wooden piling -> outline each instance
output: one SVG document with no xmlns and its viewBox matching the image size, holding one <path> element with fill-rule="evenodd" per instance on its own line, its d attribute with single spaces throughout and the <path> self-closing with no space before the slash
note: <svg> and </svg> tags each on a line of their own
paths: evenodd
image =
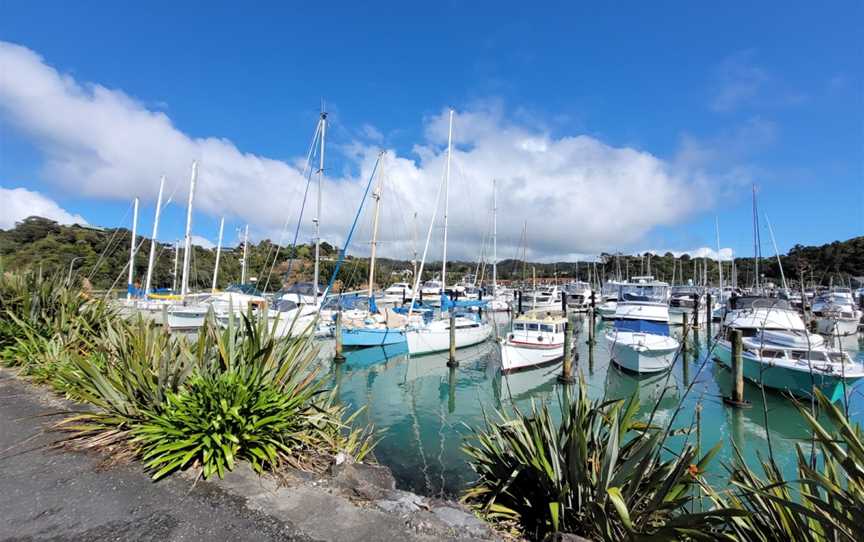
<svg viewBox="0 0 864 542">
<path fill-rule="evenodd" d="M 455 394 L 457 375 L 455 366 L 450 366 L 449 370 L 448 381 L 448 411 L 451 415 L 455 410 Z"/>
<path fill-rule="evenodd" d="M 734 407 L 749 407 L 750 403 L 744 397 L 743 347 L 742 340 L 743 335 L 741 330 L 734 329 L 730 331 L 731 351 L 732 373 L 733 380 L 732 384 L 731 397 L 724 397 L 724 402 Z"/>
<path fill-rule="evenodd" d="M 561 292 L 561 310 L 565 317 L 566 319 L 567 315 L 567 293 L 565 292 Z"/>
<path fill-rule="evenodd" d="M 458 363 L 456 359 L 456 333 L 455 314 L 451 310 L 449 320 L 449 355 L 447 365 L 449 367 L 457 367 Z"/>
<path fill-rule="evenodd" d="M 687 344 L 689 331 L 689 324 L 686 318 L 684 320 L 682 333 L 681 350 L 683 373 L 683 382 L 685 386 L 689 384 L 689 353 Z"/>
<path fill-rule="evenodd" d="M 576 381 L 572 373 L 572 327 L 569 321 L 566 321 L 564 325 L 564 336 L 563 353 L 562 374 L 557 378 L 560 383 L 570 384 Z"/>
<path fill-rule="evenodd" d="M 522 315 L 523 313 L 522 294 L 522 290 L 518 291 L 517 304 L 517 315 Z"/>
<path fill-rule="evenodd" d="M 699 328 L 699 313 L 700 309 L 699 304 L 699 294 L 692 294 L 693 306 L 693 325 L 694 329 Z"/>
<path fill-rule="evenodd" d="M 708 341 L 710 342 L 713 319 L 712 306 L 712 301 L 710 293 L 706 295 L 706 326 Z"/>
<path fill-rule="evenodd" d="M 335 327 L 335 347 L 334 362 L 340 363 L 345 361 L 345 357 L 343 354 L 342 320 L 342 311 L 338 311 L 336 314 Z"/>
<path fill-rule="evenodd" d="M 587 343 L 591 348 L 595 343 L 596 313 L 596 302 L 595 293 L 592 291 L 590 298 L 590 306 L 588 322 L 589 330 Z"/>
</svg>

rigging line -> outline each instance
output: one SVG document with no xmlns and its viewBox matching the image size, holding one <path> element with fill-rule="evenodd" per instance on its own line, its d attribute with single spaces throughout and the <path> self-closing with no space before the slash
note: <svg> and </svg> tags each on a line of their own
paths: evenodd
<svg viewBox="0 0 864 542">
<path fill-rule="evenodd" d="M 113 242 L 120 230 L 119 228 L 115 228 L 108 242 L 87 277 L 88 281 L 91 280 L 105 256 Z M 125 221 L 129 215 L 133 204 L 130 204 L 120 222 L 121 224 L 125 224 Z"/>
<path fill-rule="evenodd" d="M 306 169 L 304 169 L 307 181 L 294 235 L 291 247 L 291 257 L 288 262 L 288 267 L 286 271 L 286 276 L 290 278 L 291 269 L 296 258 L 296 247 L 305 207 L 308 197 L 312 176 L 312 171 L 311 162 L 316 143 L 321 132 L 321 122 L 319 121 L 310 146 L 309 154 L 307 154 Z"/>
<path fill-rule="evenodd" d="M 347 249 L 350 243 L 365 202 L 368 198 L 369 192 L 381 159 L 381 155 L 379 155 L 374 165 L 372 172 L 368 181 L 362 198 L 345 242 L 341 250 L 335 267 L 328 284 L 324 292 L 322 298 L 326 298 L 337 276 L 344 260 Z M 319 306 L 319 315 L 323 304 L 322 302 Z"/>
</svg>

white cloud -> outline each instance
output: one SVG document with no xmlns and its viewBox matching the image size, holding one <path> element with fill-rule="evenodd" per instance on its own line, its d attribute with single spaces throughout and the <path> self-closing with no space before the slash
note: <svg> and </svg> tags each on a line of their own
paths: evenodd
<svg viewBox="0 0 864 542">
<path fill-rule="evenodd" d="M 210 250 L 216 247 L 215 243 L 206 238 L 202 236 L 196 235 L 191 235 L 191 241 L 193 245 L 201 247 Z"/>
<path fill-rule="evenodd" d="M 490 225 L 491 180 L 498 179 L 499 258 L 513 257 L 521 245 L 523 225 L 527 220 L 527 256 L 549 260 L 576 253 L 596 253 L 635 245 L 655 226 L 676 224 L 711 204 L 710 177 L 633 148 L 611 146 L 586 135 L 552 137 L 536 123 L 509 121 L 500 103 L 487 107 L 478 106 L 456 115 L 454 134 L 457 145 L 453 158 L 449 221 L 449 257 L 475 259 Z M 33 50 L 0 41 L 0 114 L 39 147 L 45 156 L 45 177 L 83 196 L 124 200 L 136 195 L 153 200 L 161 173 L 167 174 L 175 200 L 183 200 L 192 159 L 201 162 L 195 209 L 214 216 L 226 215 L 251 224 L 254 232 L 277 238 L 287 218 L 292 229 L 305 186 L 299 159 L 288 163 L 241 151 L 226 138 L 194 138 L 178 130 L 164 113 L 151 110 L 119 90 L 74 80 L 45 63 Z M 426 139 L 414 146 L 412 157 L 391 155 L 387 161 L 379 248 L 382 255 L 403 258 L 410 257 L 414 211 L 418 212 L 418 252 L 422 247 L 445 162 L 447 111 L 424 119 Z M 338 146 L 357 167 L 358 176 L 328 177 L 324 181 L 322 237 L 340 245 L 352 219 L 380 148 L 363 142 L 343 142 Z M 367 212 L 351 250 L 355 253 L 368 252 L 369 217 Z M 306 209 L 300 241 L 311 239 L 313 210 Z M 441 257 L 440 242 L 430 248 L 430 261 Z M 440 239 L 440 227 L 432 238 Z"/>
<path fill-rule="evenodd" d="M 56 202 L 37 192 L 21 188 L 15 188 L 9 189 L 0 187 L 0 229 L 9 229 L 14 227 L 15 223 L 31 216 L 38 216 L 51 219 L 63 224 L 76 224 L 86 225 L 87 221 L 82 216 L 70 213 L 61 208 Z"/>
</svg>

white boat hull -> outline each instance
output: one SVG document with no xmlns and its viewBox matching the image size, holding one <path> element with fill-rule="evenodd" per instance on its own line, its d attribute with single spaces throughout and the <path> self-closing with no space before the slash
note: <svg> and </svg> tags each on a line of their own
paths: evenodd
<svg viewBox="0 0 864 542">
<path fill-rule="evenodd" d="M 502 371 L 507 372 L 553 363 L 562 359 L 564 349 L 563 344 L 553 345 L 524 345 L 514 344 L 506 339 L 501 345 L 501 365 Z"/>
<path fill-rule="evenodd" d="M 611 358 L 615 364 L 626 370 L 637 373 L 655 373 L 665 371 L 672 367 L 677 352 L 679 348 L 679 342 L 671 337 L 659 335 L 614 330 L 607 334 L 607 339 L 611 345 Z"/>
<path fill-rule="evenodd" d="M 449 350 L 450 338 L 449 322 L 443 321 L 435 321 L 424 327 L 409 329 L 406 334 L 409 353 L 413 355 L 419 355 Z M 492 332 L 492 326 L 485 322 L 481 322 L 475 327 L 457 327 L 455 334 L 456 349 L 478 344 L 487 340 Z"/>
</svg>

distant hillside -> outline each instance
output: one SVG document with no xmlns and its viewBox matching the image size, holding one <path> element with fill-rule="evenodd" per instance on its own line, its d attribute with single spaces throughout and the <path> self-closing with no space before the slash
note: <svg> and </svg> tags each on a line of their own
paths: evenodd
<svg viewBox="0 0 864 542">
<path fill-rule="evenodd" d="M 128 229 L 98 229 L 74 225 L 66 226 L 41 217 L 30 217 L 18 223 L 12 230 L 0 230 L 0 269 L 42 268 L 43 272 L 67 274 L 71 264 L 76 278 L 87 278 L 98 290 L 113 287 L 124 290 L 131 233 Z M 701 273 L 706 263 L 709 280 L 716 281 L 718 273 L 716 262 L 685 256 L 676 259 L 672 254 L 623 255 L 601 254 L 596 263 L 534 263 L 511 259 L 499 261 L 498 276 L 500 280 L 531 280 L 532 270 L 538 278 L 572 278 L 577 276 L 582 280 L 631 276 L 650 273 L 662 280 L 673 281 L 677 282 L 688 280 Z M 832 280 L 837 284 L 849 284 L 851 277 L 864 277 L 864 236 L 815 247 L 795 246 L 781 260 L 788 280 L 797 280 L 803 273 L 806 283 L 827 284 Z M 286 247 L 278 248 L 268 239 L 255 244 L 250 244 L 248 274 L 262 286 L 269 281 L 268 290 L 278 289 L 283 281 L 311 279 L 313 246 L 300 245 L 293 256 Z M 194 288 L 211 288 L 215 250 L 193 247 L 190 283 Z M 336 288 L 355 289 L 366 285 L 368 275 L 368 259 L 348 257 Z M 171 288 L 173 282 L 174 246 L 158 243 L 153 286 Z M 239 281 L 242 246 L 223 247 L 218 282 L 220 288 Z M 381 258 L 376 263 L 376 284 L 388 284 L 400 278 L 400 273 L 411 271 L 411 262 Z M 150 240 L 139 236 L 136 241 L 140 246 L 135 259 L 135 281 L 144 281 L 150 249 Z M 736 258 L 735 263 L 739 284 L 745 285 L 753 282 L 754 262 L 753 258 Z M 322 282 L 330 277 L 338 252 L 333 246 L 322 243 Z M 448 262 L 448 278 L 453 281 L 477 270 L 477 262 Z M 760 260 L 760 273 L 770 280 L 779 281 L 780 275 L 776 257 Z M 440 270 L 440 262 L 428 262 L 423 279 L 430 278 Z M 491 266 L 480 266 L 480 274 L 487 280 L 491 278 Z M 731 273 L 731 263 L 724 264 L 724 277 L 727 281 Z"/>
</svg>

